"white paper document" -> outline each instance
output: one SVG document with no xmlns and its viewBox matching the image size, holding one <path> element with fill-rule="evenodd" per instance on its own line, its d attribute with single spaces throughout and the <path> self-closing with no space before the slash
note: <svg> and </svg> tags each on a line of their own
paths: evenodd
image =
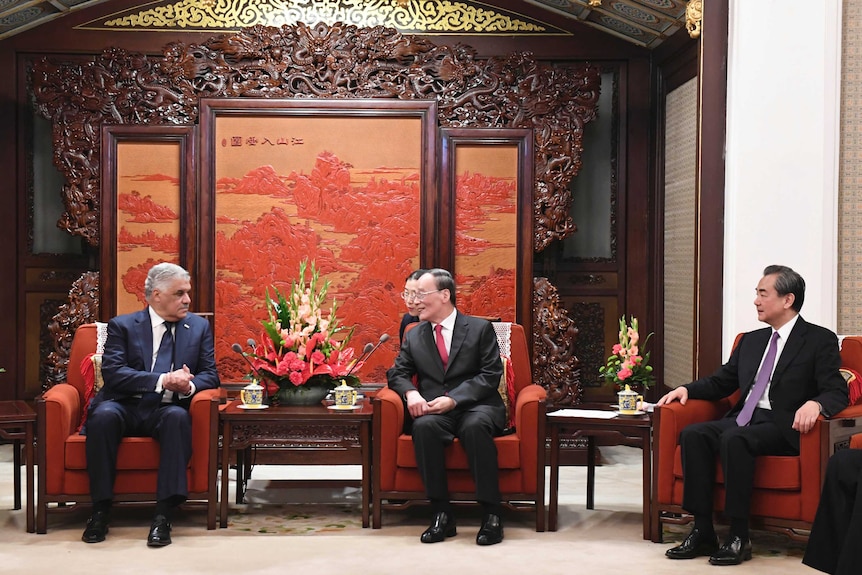
<svg viewBox="0 0 862 575">
<path fill-rule="evenodd" d="M 618 413 L 614 411 L 579 409 L 568 408 L 570 409 L 563 409 L 547 414 L 551 417 L 577 417 L 584 418 L 609 419 L 617 417 Z"/>
</svg>

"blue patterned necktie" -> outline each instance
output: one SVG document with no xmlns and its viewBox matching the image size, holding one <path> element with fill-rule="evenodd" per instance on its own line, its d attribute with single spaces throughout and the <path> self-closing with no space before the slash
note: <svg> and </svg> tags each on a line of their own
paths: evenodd
<svg viewBox="0 0 862 575">
<path fill-rule="evenodd" d="M 751 392 L 747 398 L 743 408 L 737 416 L 736 421 L 739 426 L 744 426 L 750 423 L 755 408 L 763 394 L 769 381 L 770 381 L 777 353 L 777 341 L 779 337 L 778 332 L 773 332 L 768 349 L 761 368 Z"/>
<path fill-rule="evenodd" d="M 174 322 L 164 322 L 165 329 L 153 367 L 152 372 L 157 373 L 166 373 L 171 371 L 173 363 L 174 347 L 174 340 L 172 330 Z M 155 409 L 161 401 L 162 397 L 162 393 L 158 393 L 154 391 L 144 393 L 141 399 L 140 406 L 145 409 Z"/>
</svg>

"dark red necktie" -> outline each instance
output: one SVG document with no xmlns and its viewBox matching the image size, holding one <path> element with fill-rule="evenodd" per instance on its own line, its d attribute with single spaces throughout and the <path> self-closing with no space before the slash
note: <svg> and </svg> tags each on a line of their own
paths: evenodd
<svg viewBox="0 0 862 575">
<path fill-rule="evenodd" d="M 445 371 L 448 363 L 448 354 L 445 343 L 442 333 L 442 324 L 438 324 L 435 327 L 436 338 L 436 343 L 443 365 Z"/>
</svg>

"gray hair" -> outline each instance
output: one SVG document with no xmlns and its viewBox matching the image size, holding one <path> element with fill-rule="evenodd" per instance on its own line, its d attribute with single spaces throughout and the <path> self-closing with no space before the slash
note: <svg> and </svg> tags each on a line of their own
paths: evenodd
<svg viewBox="0 0 862 575">
<path fill-rule="evenodd" d="M 414 281 L 419 279 L 423 275 L 429 271 L 423 268 L 419 268 L 411 273 L 406 277 L 405 282 L 413 280 Z"/>
<path fill-rule="evenodd" d="M 190 274 L 182 267 L 176 264 L 164 262 L 155 265 L 149 270 L 144 287 L 145 298 L 149 301 L 152 295 L 153 291 L 157 289 L 163 291 L 169 282 L 177 279 L 190 280 Z"/>
<path fill-rule="evenodd" d="M 805 281 L 799 274 L 789 267 L 781 265 L 770 265 L 765 268 L 763 272 L 763 276 L 776 275 L 774 286 L 778 295 L 782 296 L 793 293 L 794 297 L 792 307 L 798 314 L 804 302 L 805 292 Z"/>
<path fill-rule="evenodd" d="M 441 268 L 428 269 L 426 273 L 431 274 L 434 278 L 436 290 L 448 290 L 450 295 L 450 300 L 453 306 L 456 304 L 456 287 L 454 279 L 450 272 Z"/>
</svg>

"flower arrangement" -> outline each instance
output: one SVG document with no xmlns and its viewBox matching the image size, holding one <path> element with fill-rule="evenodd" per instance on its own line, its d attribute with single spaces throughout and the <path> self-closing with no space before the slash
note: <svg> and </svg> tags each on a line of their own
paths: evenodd
<svg viewBox="0 0 862 575">
<path fill-rule="evenodd" d="M 360 380 L 350 372 L 362 366 L 353 359 L 354 349 L 347 347 L 354 330 L 340 326 L 337 316 L 337 302 L 333 302 L 328 314 L 324 316 L 323 307 L 330 284 L 328 280 L 321 281 L 315 264 L 305 260 L 300 264 L 298 280 L 293 282 L 289 293 L 285 295 L 273 286 L 273 296 L 267 289 L 266 298 L 267 320 L 261 322 L 264 329 L 260 341 L 250 355 L 254 369 L 266 379 L 267 391 L 281 402 L 297 391 L 313 387 L 322 388 L 325 393 L 343 382 L 355 386 Z M 310 278 L 306 283 L 306 273 L 310 267 Z"/>
<path fill-rule="evenodd" d="M 599 367 L 599 374 L 606 381 L 620 386 L 631 385 L 642 385 L 644 389 L 648 389 L 654 382 L 653 369 L 649 364 L 650 352 L 641 356 L 641 347 L 646 348 L 646 344 L 653 333 L 649 334 L 640 348 L 638 344 L 640 340 L 637 318 L 631 316 L 628 324 L 624 314 L 619 321 L 619 342 L 613 346 L 613 355 L 609 356 L 605 366 Z"/>
</svg>

